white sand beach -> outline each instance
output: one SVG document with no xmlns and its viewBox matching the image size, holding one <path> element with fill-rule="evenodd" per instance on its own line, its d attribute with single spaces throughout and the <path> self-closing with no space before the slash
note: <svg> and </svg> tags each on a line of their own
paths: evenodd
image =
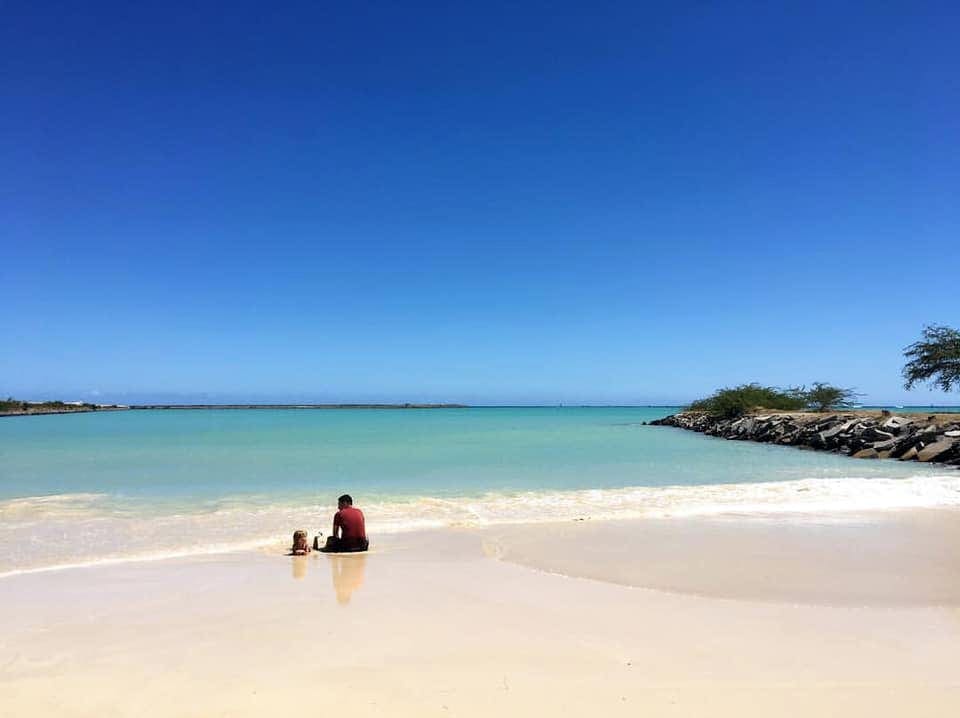
<svg viewBox="0 0 960 718">
<path fill-rule="evenodd" d="M 960 511 L 905 511 L 782 519 L 756 517 L 551 524 L 397 534 L 375 542 L 370 555 L 286 557 L 265 551 L 26 574 L 0 581 L 0 716 L 197 716 L 328 715 L 348 708 L 353 716 L 621 715 L 737 715 L 954 716 L 960 708 L 960 675 L 955 668 L 960 634 Z"/>
</svg>

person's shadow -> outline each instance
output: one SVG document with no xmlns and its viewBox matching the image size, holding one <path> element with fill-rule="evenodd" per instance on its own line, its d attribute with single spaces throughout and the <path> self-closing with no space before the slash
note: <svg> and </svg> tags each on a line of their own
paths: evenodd
<svg viewBox="0 0 960 718">
<path fill-rule="evenodd" d="M 365 553 L 359 552 L 351 554 L 327 555 L 330 562 L 333 586 L 335 591 L 337 602 L 342 605 L 348 604 L 353 593 L 363 585 L 366 557 Z"/>
</svg>

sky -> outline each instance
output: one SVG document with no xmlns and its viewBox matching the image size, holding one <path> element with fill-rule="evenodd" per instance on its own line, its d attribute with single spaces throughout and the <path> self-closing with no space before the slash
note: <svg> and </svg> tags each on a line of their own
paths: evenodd
<svg viewBox="0 0 960 718">
<path fill-rule="evenodd" d="M 824 381 L 859 390 L 865 403 L 960 404 L 960 394 L 902 389 L 902 352 L 928 324 L 960 325 L 960 8 L 949 2 L 765 2 L 201 3 L 0 2 L 0 332 L 0 393 L 19 397 L 124 401 L 446 401 L 485 404 L 673 404 L 743 381 L 785 386 Z"/>
</svg>

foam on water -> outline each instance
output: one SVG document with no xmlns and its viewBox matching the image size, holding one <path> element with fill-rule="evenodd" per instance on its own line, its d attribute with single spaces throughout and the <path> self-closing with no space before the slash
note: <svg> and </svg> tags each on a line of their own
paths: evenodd
<svg viewBox="0 0 960 718">
<path fill-rule="evenodd" d="M 478 527 L 508 523 L 528 523 L 591 519 L 663 518 L 731 514 L 808 514 L 820 517 L 823 513 L 960 506 L 960 472 L 938 474 L 927 473 L 896 479 L 853 477 L 825 479 L 815 478 L 776 482 L 557 491 L 491 492 L 470 497 L 410 497 L 364 503 L 370 536 L 440 527 Z M 294 528 L 328 532 L 331 506 L 316 499 L 293 502 L 265 503 L 262 496 L 228 497 L 224 501 L 158 513 L 155 506 L 124 501 L 117 507 L 109 496 L 95 494 L 65 495 L 21 498 L 0 502 L 0 578 L 30 572 L 267 548 L 282 552 Z"/>
</svg>

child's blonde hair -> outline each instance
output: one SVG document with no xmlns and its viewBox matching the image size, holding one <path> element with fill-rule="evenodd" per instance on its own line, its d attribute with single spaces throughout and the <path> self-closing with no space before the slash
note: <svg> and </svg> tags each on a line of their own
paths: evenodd
<svg viewBox="0 0 960 718">
<path fill-rule="evenodd" d="M 295 555 L 304 554 L 310 551 L 310 549 L 307 538 L 309 536 L 305 530 L 296 530 L 293 535 L 293 540 L 292 553 Z"/>
</svg>

